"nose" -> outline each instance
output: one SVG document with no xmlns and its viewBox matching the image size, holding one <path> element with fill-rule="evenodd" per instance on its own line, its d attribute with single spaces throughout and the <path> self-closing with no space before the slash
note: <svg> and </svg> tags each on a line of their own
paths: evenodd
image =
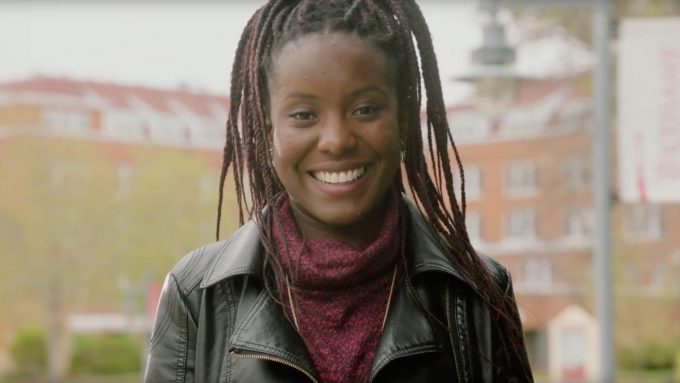
<svg viewBox="0 0 680 383">
<path fill-rule="evenodd" d="M 349 123 L 345 121 L 340 117 L 332 117 L 322 126 L 318 143 L 319 150 L 327 154 L 334 156 L 341 156 L 355 149 L 357 145 L 357 139 L 355 136 Z"/>
</svg>

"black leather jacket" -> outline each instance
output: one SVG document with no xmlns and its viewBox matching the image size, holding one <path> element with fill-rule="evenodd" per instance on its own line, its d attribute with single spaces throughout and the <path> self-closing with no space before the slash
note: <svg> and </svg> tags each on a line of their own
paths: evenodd
<svg viewBox="0 0 680 383">
<path fill-rule="evenodd" d="M 283 313 L 281 306 L 272 299 L 261 284 L 262 248 L 255 223 L 249 222 L 228 239 L 196 250 L 184 257 L 167 276 L 163 289 L 151 341 L 145 383 L 172 382 L 257 382 L 320 382 L 307 355 L 303 342 Z M 475 382 L 510 381 L 518 366 L 527 363 L 526 352 L 511 356 L 511 365 L 502 365 L 494 344 L 497 332 L 506 331 L 494 324 L 487 307 L 475 294 L 438 248 L 417 211 L 410 206 L 410 228 L 408 236 L 412 289 L 403 281 L 396 286 L 392 302 L 371 370 L 370 382 Z M 508 295 L 513 295 L 509 274 L 500 264 L 483 256 L 494 277 Z M 502 368 L 501 373 L 492 373 L 491 363 Z M 435 315 L 428 317 L 423 308 Z"/>
</svg>

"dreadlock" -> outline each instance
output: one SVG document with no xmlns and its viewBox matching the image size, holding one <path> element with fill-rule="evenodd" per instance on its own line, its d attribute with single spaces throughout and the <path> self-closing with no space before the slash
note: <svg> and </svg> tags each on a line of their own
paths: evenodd
<svg viewBox="0 0 680 383">
<path fill-rule="evenodd" d="M 500 336 L 500 350 L 506 359 L 505 366 L 510 366 L 514 356 L 523 351 L 521 330 L 511 318 L 516 315 L 515 306 L 493 280 L 488 270 L 471 245 L 464 223 L 466 209 L 463 167 L 448 125 L 438 68 L 429 30 L 421 11 L 414 0 L 271 0 L 253 14 L 245 27 L 237 48 L 231 74 L 230 104 L 226 126 L 226 135 L 220 179 L 216 235 L 219 239 L 220 223 L 225 179 L 229 169 L 233 171 L 241 226 L 247 216 L 255 219 L 265 254 L 263 275 L 265 287 L 273 294 L 284 275 L 273 244 L 270 214 L 264 213 L 265 207 L 271 206 L 283 188 L 272 165 L 266 114 L 268 106 L 268 80 L 273 60 L 285 44 L 311 33 L 344 32 L 357 35 L 386 54 L 390 63 L 400 75 L 395 77 L 400 117 L 407 119 L 406 132 L 400 132 L 404 146 L 402 165 L 409 193 L 418 209 L 427 219 L 428 228 L 450 261 L 466 280 L 473 281 L 472 288 L 491 308 L 497 320 L 511 331 Z M 460 206 L 455 192 L 453 175 L 450 165 L 450 150 L 454 157 L 461 177 Z M 420 112 L 423 95 L 421 87 L 421 71 L 426 97 L 426 124 L 421 128 Z M 522 379 L 530 375 L 529 366 L 513 366 L 523 371 Z M 395 181 L 400 190 L 405 190 L 400 173 Z M 422 128 L 427 129 L 424 141 Z"/>
</svg>

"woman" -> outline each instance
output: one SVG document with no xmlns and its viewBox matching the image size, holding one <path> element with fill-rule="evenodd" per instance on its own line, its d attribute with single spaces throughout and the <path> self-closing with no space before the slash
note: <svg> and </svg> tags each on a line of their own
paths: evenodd
<svg viewBox="0 0 680 383">
<path fill-rule="evenodd" d="M 218 235 L 224 181 L 230 168 L 234 174 L 242 227 L 228 239 L 197 250 L 185 257 L 167 277 L 151 341 L 146 382 L 451 382 L 532 381 L 522 337 L 522 332 L 507 270 L 472 248 L 464 226 L 465 200 L 462 189 L 460 205 L 454 190 L 448 150 L 453 152 L 461 175 L 462 167 L 448 127 L 436 60 L 427 26 L 415 2 L 400 0 L 271 1 L 258 10 L 246 26 L 235 55 L 218 212 Z M 421 131 L 421 96 L 427 97 L 426 133 Z M 421 93 L 421 69 L 426 94 Z M 245 225 L 244 214 L 253 218 Z"/>
</svg>

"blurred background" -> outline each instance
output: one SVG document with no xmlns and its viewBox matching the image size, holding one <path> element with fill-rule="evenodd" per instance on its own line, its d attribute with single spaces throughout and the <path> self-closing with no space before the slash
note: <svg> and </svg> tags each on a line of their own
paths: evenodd
<svg viewBox="0 0 680 383">
<path fill-rule="evenodd" d="M 680 312 L 680 0 L 485 0 L 419 1 L 429 23 L 439 63 L 451 128 L 464 164 L 468 205 L 466 223 L 475 247 L 505 264 L 512 273 L 531 360 L 538 382 L 679 382 Z M 186 252 L 213 241 L 231 59 L 243 26 L 262 1 L 147 1 L 0 1 L 0 311 L 0 382 L 135 382 L 141 379 L 146 343 L 164 275 Z M 227 182 L 221 239 L 239 226 L 233 189 Z"/>
</svg>

